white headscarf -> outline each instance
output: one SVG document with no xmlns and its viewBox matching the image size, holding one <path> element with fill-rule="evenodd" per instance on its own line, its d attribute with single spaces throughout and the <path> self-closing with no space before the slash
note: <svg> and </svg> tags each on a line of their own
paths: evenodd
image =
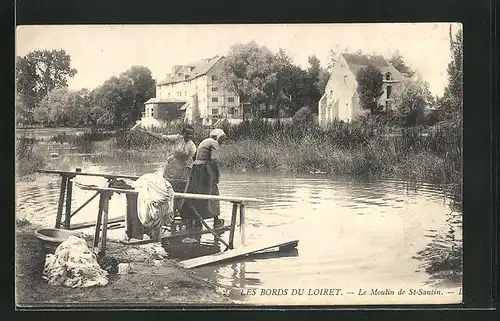
<svg viewBox="0 0 500 321">
<path fill-rule="evenodd" d="M 213 130 L 212 130 L 209 135 L 211 137 L 216 137 L 217 141 L 220 137 L 226 136 L 226 135 L 222 129 L 217 128 Z"/>
</svg>

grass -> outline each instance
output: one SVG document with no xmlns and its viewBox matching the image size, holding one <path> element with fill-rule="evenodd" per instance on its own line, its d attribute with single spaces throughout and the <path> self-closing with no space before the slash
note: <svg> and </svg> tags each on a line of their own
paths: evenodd
<svg viewBox="0 0 500 321">
<path fill-rule="evenodd" d="M 25 136 L 21 136 L 17 141 L 16 148 L 16 158 L 17 174 L 20 176 L 26 176 L 33 173 L 37 170 L 45 166 L 46 162 L 45 158 L 38 152 L 36 150 L 37 139 Z"/>
<path fill-rule="evenodd" d="M 296 172 L 321 171 L 330 174 L 370 177 L 392 177 L 409 178 L 438 183 L 459 183 L 461 179 L 461 134 L 458 128 L 443 125 L 426 128 L 397 128 L 365 119 L 348 124 L 335 123 L 324 129 L 313 126 L 304 128 L 292 125 L 280 124 L 275 125 L 262 122 L 247 122 L 229 129 L 228 141 L 222 146 L 221 155 L 225 167 L 280 171 L 280 170 Z"/>
</svg>

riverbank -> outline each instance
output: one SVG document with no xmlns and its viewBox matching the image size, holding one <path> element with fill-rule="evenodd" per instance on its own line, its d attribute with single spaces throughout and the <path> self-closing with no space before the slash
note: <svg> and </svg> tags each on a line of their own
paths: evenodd
<svg viewBox="0 0 500 321">
<path fill-rule="evenodd" d="M 462 140 L 461 125 L 443 122 L 434 126 L 410 127 L 394 126 L 382 119 L 366 118 L 350 123 L 333 123 L 325 129 L 314 125 L 305 126 L 285 123 L 271 123 L 260 121 L 247 121 L 224 129 L 227 134 L 227 140 L 222 143 L 220 152 L 221 166 L 227 170 L 266 171 L 296 173 L 319 173 L 337 176 L 349 176 L 354 178 L 371 179 L 391 178 L 439 184 L 449 184 L 457 199 L 461 197 L 462 165 Z M 85 148 L 85 153 L 91 153 L 97 157 L 113 157 L 136 162 L 162 162 L 170 151 L 171 146 L 157 139 L 136 131 L 123 130 L 110 134 L 97 133 L 79 136 L 60 134 L 51 141 L 68 143 Z M 194 143 L 199 144 L 208 134 L 208 128 L 197 129 Z M 180 131 L 180 125 L 154 130 L 161 133 L 170 134 Z"/>
<path fill-rule="evenodd" d="M 143 306 L 147 305 L 166 306 L 179 304 L 190 305 L 228 304 L 233 302 L 221 292 L 214 284 L 194 278 L 190 272 L 177 267 L 175 261 L 166 259 L 160 261 L 152 259 L 151 254 L 139 246 L 125 246 L 116 242 L 108 241 L 107 255 L 114 258 L 119 262 L 126 262 L 132 265 L 132 273 L 124 275 L 110 275 L 108 284 L 102 287 L 80 288 L 73 289 L 60 286 L 49 286 L 42 276 L 45 257 L 39 241 L 34 235 L 37 226 L 25 221 L 16 225 L 16 304 L 20 307 L 81 306 L 89 305 L 94 306 Z"/>
</svg>

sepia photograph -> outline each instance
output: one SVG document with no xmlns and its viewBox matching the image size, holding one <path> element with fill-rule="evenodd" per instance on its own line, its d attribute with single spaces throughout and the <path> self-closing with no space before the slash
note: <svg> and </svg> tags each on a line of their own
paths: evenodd
<svg viewBox="0 0 500 321">
<path fill-rule="evenodd" d="M 90 307 L 123 307 L 128 308 L 210 306 L 222 307 L 462 304 L 462 294 L 463 32 L 461 23 L 431 23 L 92 25 L 19 25 L 15 32 L 15 299 L 17 308 Z"/>
</svg>

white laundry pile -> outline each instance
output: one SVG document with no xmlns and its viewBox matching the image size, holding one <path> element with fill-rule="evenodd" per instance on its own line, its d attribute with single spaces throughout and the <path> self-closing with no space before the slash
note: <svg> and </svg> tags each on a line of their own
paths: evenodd
<svg viewBox="0 0 500 321">
<path fill-rule="evenodd" d="M 73 288 L 82 287 L 89 287 L 97 285 L 103 286 L 108 283 L 107 277 L 108 273 L 100 267 L 97 261 L 96 255 L 89 249 L 85 240 L 75 236 L 71 236 L 58 246 L 54 254 L 47 254 L 43 274 L 43 278 L 48 281 L 49 285 L 62 285 Z"/>
<path fill-rule="evenodd" d="M 157 228 L 167 224 L 173 220 L 174 212 L 174 191 L 170 183 L 164 179 L 162 175 L 158 173 L 151 173 L 140 176 L 134 183 L 134 187 L 138 192 L 138 218 L 145 228 Z"/>
</svg>

